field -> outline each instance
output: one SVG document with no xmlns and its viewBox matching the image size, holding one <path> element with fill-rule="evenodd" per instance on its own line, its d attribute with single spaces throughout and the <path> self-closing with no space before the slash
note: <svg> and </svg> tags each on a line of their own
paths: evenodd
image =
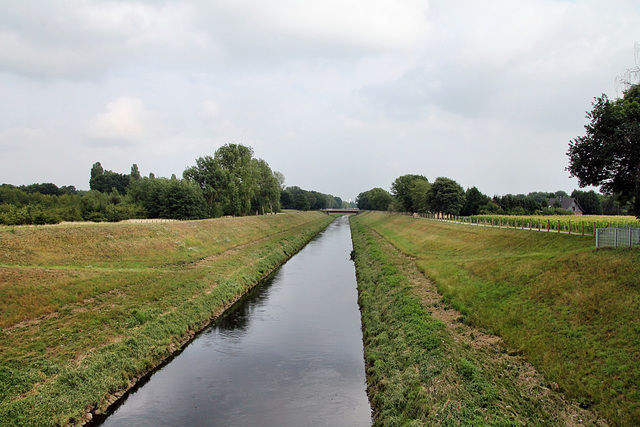
<svg viewBox="0 0 640 427">
<path fill-rule="evenodd" d="M 298 250 L 334 219 L 318 212 L 181 222 L 130 224 L 80 224 L 39 227 L 0 227 L 0 425 L 40 426 L 81 423 L 102 411 L 138 379 L 174 352 L 256 283 Z"/>
<path fill-rule="evenodd" d="M 460 313 L 460 325 L 470 326 L 501 337 L 505 353 L 524 357 L 544 375 L 544 381 L 530 390 L 556 389 L 597 417 L 584 424 L 604 424 L 600 416 L 611 425 L 639 425 L 640 418 L 640 250 L 595 250 L 592 236 L 531 232 L 504 228 L 472 227 L 411 217 L 368 213 L 353 219 L 366 240 L 360 246 L 377 245 L 373 250 L 374 260 L 358 260 L 361 254 L 356 247 L 359 283 L 369 281 L 386 290 L 372 299 L 364 291 L 362 297 L 372 301 L 392 294 L 392 299 L 365 316 L 363 308 L 363 324 L 380 325 L 365 333 L 365 350 L 372 402 L 381 411 L 380 420 L 387 418 L 384 414 L 395 414 L 398 420 L 415 419 L 416 413 L 433 419 L 432 404 L 408 408 L 389 402 L 388 391 L 399 402 L 403 384 L 422 384 L 404 396 L 421 396 L 420 390 L 432 387 L 436 381 L 450 382 L 450 389 L 461 391 L 457 394 L 446 394 L 439 411 L 448 411 L 452 426 L 458 423 L 449 405 L 465 411 L 481 425 L 553 424 L 545 421 L 535 422 L 526 414 L 534 414 L 536 404 L 511 399 L 510 389 L 498 380 L 490 380 L 494 368 L 482 358 L 457 351 L 444 362 L 438 357 L 426 357 L 427 351 L 411 356 L 412 340 L 421 340 L 423 349 L 433 349 L 432 354 L 443 353 L 450 345 L 443 326 L 424 315 L 435 303 L 415 303 L 425 285 L 407 283 L 403 265 L 416 265 L 443 298 L 434 305 L 444 304 Z M 383 369 L 397 349 L 387 354 L 376 346 L 397 345 L 403 335 L 409 344 L 400 344 L 410 362 L 401 370 L 406 378 L 400 378 Z M 416 311 L 412 314 L 396 308 L 403 333 L 383 329 L 385 313 L 405 298 L 405 292 L 413 298 L 399 305 Z M 547 418 L 561 425 L 579 424 L 575 418 L 558 416 L 568 412 L 545 410 Z M 405 256 L 394 261 L 383 243 L 390 243 Z M 419 316 L 424 318 L 422 331 L 408 326 Z M 366 276 L 377 265 L 381 266 L 376 276 Z M 479 388 L 485 391 L 475 396 L 472 391 Z M 502 373 L 507 377 L 511 373 L 505 368 Z M 362 306 L 373 304 L 365 299 Z"/>
<path fill-rule="evenodd" d="M 572 215 L 544 216 L 489 215 L 478 215 L 474 216 L 461 218 L 460 221 L 473 224 L 490 225 L 503 227 L 526 228 L 537 229 L 550 232 L 556 231 L 578 234 L 586 234 L 595 235 L 596 228 L 619 227 L 640 227 L 640 220 L 632 216 L 606 216 L 586 215 L 582 216 Z"/>
</svg>

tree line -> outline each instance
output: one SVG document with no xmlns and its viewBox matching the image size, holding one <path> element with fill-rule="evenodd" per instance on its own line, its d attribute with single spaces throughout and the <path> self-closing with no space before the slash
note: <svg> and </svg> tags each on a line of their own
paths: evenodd
<svg viewBox="0 0 640 427">
<path fill-rule="evenodd" d="M 225 215 L 244 215 L 274 213 L 281 210 L 280 199 L 284 184 L 284 176 L 276 171 L 272 171 L 267 162 L 253 157 L 253 148 L 238 144 L 228 144 L 219 148 L 213 156 L 198 157 L 195 165 L 186 169 L 179 179 L 175 174 L 170 178 L 157 177 L 152 173 L 145 177 L 141 176 L 137 165 L 133 164 L 128 175 L 104 169 L 100 162 L 96 162 L 90 169 L 89 191 L 77 191 L 74 186 L 58 187 L 53 183 L 34 184 L 27 186 L 15 186 L 7 184 L 0 185 L 0 223 L 9 225 L 57 223 L 63 221 L 118 221 L 127 219 L 160 218 L 185 220 L 218 217 Z"/>
<path fill-rule="evenodd" d="M 482 214 L 528 215 L 559 215 L 572 213 L 560 207 L 559 199 L 563 197 L 575 197 L 583 210 L 584 214 L 605 215 L 623 215 L 629 213 L 628 207 L 620 201 L 620 196 L 616 194 L 610 195 L 599 194 L 592 190 L 587 192 L 575 190 L 570 195 L 563 191 L 549 192 L 533 192 L 526 194 L 497 196 L 490 197 L 480 192 L 475 186 L 464 190 L 455 180 L 441 176 L 431 183 L 424 175 L 408 174 L 399 177 L 392 183 L 389 192 L 379 187 L 360 193 L 355 201 L 359 209 L 418 213 L 429 213 L 452 216 L 468 216 Z M 556 199 L 554 204 L 549 206 L 550 199 Z"/>
<path fill-rule="evenodd" d="M 283 209 L 292 209 L 305 211 L 310 210 L 315 210 L 339 208 L 348 208 L 355 207 L 355 203 L 351 203 L 344 201 L 339 197 L 310 190 L 304 190 L 296 186 L 284 188 L 281 194 L 280 202 Z"/>
<path fill-rule="evenodd" d="M 640 219 L 640 83 L 630 81 L 640 79 L 640 65 L 625 72 L 626 77 L 618 79 L 624 87 L 623 95 L 611 101 L 605 94 L 594 99 L 592 111 L 586 112 L 589 123 L 585 126 L 586 134 L 570 140 L 568 153 L 569 165 L 566 169 L 572 176 L 578 178 L 580 187 L 599 186 L 602 193 L 574 190 L 570 196 L 576 198 L 584 214 L 624 215 L 633 214 Z M 475 187 L 464 190 L 456 181 L 441 176 L 431 183 L 423 175 L 402 175 L 391 184 L 391 193 L 377 187 L 359 194 L 357 201 L 358 207 L 362 209 L 387 210 L 406 212 L 428 212 L 449 215 L 506 214 L 524 215 L 529 214 L 562 214 L 569 213 L 558 204 L 549 207 L 549 200 L 568 196 L 564 191 L 535 193 L 487 197 Z"/>
</svg>

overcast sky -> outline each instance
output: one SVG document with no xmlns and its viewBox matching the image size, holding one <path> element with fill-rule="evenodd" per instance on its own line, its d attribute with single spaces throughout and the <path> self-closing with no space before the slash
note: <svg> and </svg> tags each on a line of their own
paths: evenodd
<svg viewBox="0 0 640 427">
<path fill-rule="evenodd" d="M 568 141 L 584 133 L 585 115 L 596 95 L 620 96 L 615 78 L 636 64 L 633 44 L 640 41 L 640 2 L 636 0 L 591 1 L 531 0 L 269 0 L 220 0 L 156 1 L 62 0 L 32 1 L 0 0 L 0 182 L 19 185 L 45 181 L 87 189 L 91 165 L 99 160 L 105 169 L 127 174 L 135 162 L 143 175 L 178 176 L 199 157 L 213 154 L 220 145 L 233 142 L 253 147 L 254 155 L 285 175 L 286 183 L 352 200 L 361 192 L 378 186 L 388 190 L 394 179 L 405 174 L 423 174 L 432 182 L 441 175 L 457 180 L 465 189 L 474 186 L 489 196 L 579 188 L 566 172 Z"/>
</svg>

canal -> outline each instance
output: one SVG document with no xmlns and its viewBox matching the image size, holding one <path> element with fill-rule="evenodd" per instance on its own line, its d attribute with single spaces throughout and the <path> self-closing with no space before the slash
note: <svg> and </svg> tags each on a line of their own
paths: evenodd
<svg viewBox="0 0 640 427">
<path fill-rule="evenodd" d="M 347 216 L 335 220 L 328 228 L 220 319 L 188 345 L 177 357 L 157 371 L 142 385 L 131 392 L 122 403 L 101 425 L 106 426 L 144 425 L 155 426 L 370 426 L 371 411 L 367 397 L 360 318 L 354 264 L 349 258 L 352 247 Z"/>
</svg>

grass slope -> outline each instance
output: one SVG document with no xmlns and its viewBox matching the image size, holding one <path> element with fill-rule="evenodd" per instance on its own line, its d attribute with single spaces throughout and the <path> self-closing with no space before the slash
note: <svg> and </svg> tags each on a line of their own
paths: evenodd
<svg viewBox="0 0 640 427">
<path fill-rule="evenodd" d="M 500 335 L 509 347 L 516 349 L 570 397 L 579 401 L 583 407 L 592 407 L 614 425 L 639 425 L 640 418 L 640 250 L 607 250 L 595 251 L 593 237 L 588 237 L 466 226 L 400 216 L 370 214 L 356 219 L 365 227 L 373 229 L 401 251 L 415 259 L 418 266 L 436 285 L 440 294 L 464 315 L 464 322 Z"/>
<path fill-rule="evenodd" d="M 151 224 L 129 224 L 65 225 L 42 228 L 0 228 L 0 421 L 0 425 L 41 426 L 81 423 L 102 411 L 138 379 L 178 349 L 195 334 L 254 285 L 297 251 L 334 219 L 320 212 L 269 216 Z"/>
</svg>

